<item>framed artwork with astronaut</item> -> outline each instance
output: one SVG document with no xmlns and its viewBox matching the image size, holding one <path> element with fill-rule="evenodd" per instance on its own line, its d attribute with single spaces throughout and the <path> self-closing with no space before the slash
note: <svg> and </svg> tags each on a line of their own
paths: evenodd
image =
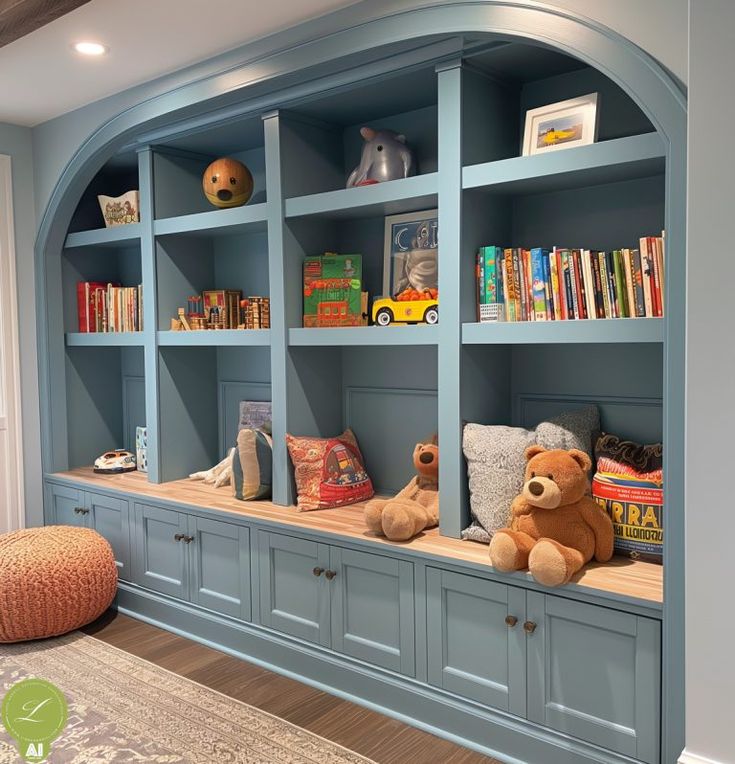
<svg viewBox="0 0 735 764">
<path fill-rule="evenodd" d="M 409 287 L 422 291 L 427 288 L 438 288 L 438 209 L 389 216 L 385 217 L 385 229 L 383 291 L 383 295 L 393 297 Z"/>
</svg>

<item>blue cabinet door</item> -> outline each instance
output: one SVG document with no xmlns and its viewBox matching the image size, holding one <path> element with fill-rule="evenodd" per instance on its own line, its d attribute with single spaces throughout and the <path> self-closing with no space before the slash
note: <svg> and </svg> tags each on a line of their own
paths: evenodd
<svg viewBox="0 0 735 764">
<path fill-rule="evenodd" d="M 427 567 L 427 649 L 429 682 L 448 691 L 521 716 L 526 715 L 526 639 L 523 627 L 525 612 L 525 590 L 471 576 Z"/>
<path fill-rule="evenodd" d="M 528 621 L 536 625 L 535 631 L 528 635 L 528 717 L 533 721 L 645 762 L 658 762 L 660 687 L 660 624 L 652 619 L 535 592 L 527 592 Z"/>
<path fill-rule="evenodd" d="M 132 574 L 130 562 L 130 535 L 129 504 L 127 500 L 116 498 L 93 492 L 87 492 L 85 496 L 85 507 L 88 511 L 87 518 L 88 526 L 95 530 L 107 540 L 112 547 L 118 569 L 119 578 L 123 580 L 132 580 Z"/>
<path fill-rule="evenodd" d="M 330 647 L 329 584 L 326 575 L 329 565 L 329 546 L 308 540 L 259 530 L 258 542 L 260 589 L 260 619 L 262 624 L 299 638 Z"/>
<path fill-rule="evenodd" d="M 45 513 L 45 524 L 50 525 L 69 525 L 82 527 L 87 525 L 87 516 L 88 512 L 85 506 L 83 492 L 79 489 L 51 483 L 47 483 L 47 495 Z"/>
<path fill-rule="evenodd" d="M 200 606 L 243 620 L 251 620 L 249 531 L 246 527 L 195 516 L 190 516 L 188 535 L 194 539 L 189 543 L 192 580 L 191 601 Z"/>
<path fill-rule="evenodd" d="M 188 572 L 188 546 L 183 539 L 188 530 L 187 515 L 171 510 L 144 504 L 135 503 L 135 583 L 159 592 L 185 600 L 189 599 Z"/>
<path fill-rule="evenodd" d="M 415 676 L 415 614 L 414 571 L 412 562 L 335 547 L 330 549 L 330 571 L 337 574 L 330 578 L 332 648 L 340 652 L 396 672 L 411 676 Z"/>
</svg>

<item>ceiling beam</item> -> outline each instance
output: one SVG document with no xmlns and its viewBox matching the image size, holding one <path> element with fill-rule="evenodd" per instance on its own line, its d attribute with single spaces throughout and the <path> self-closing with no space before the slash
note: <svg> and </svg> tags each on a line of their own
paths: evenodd
<svg viewBox="0 0 735 764">
<path fill-rule="evenodd" d="M 90 0 L 0 0 L 0 48 L 28 34 L 79 7 L 85 4 Z"/>
</svg>

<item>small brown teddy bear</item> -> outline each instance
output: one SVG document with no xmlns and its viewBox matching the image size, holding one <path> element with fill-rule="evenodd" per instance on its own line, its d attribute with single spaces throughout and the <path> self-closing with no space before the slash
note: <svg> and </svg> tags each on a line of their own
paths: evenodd
<svg viewBox="0 0 735 764">
<path fill-rule="evenodd" d="M 418 474 L 392 499 L 374 499 L 368 502 L 365 509 L 365 521 L 368 528 L 379 535 L 384 535 L 392 541 L 406 541 L 425 529 L 438 525 L 439 518 L 438 467 L 439 462 L 438 447 L 435 441 L 427 444 L 417 444 L 413 453 L 413 462 Z"/>
<path fill-rule="evenodd" d="M 504 573 L 527 568 L 538 582 L 547 586 L 558 586 L 569 582 L 573 575 L 594 557 L 597 561 L 607 562 L 613 554 L 614 533 L 610 518 L 587 493 L 591 460 L 587 454 L 577 449 L 565 450 L 557 449 L 548 451 L 539 445 L 531 445 L 524 451 L 528 461 L 525 474 L 526 481 L 520 495 L 515 498 L 511 506 L 512 520 L 509 528 L 501 529 L 494 534 L 489 547 L 490 560 L 493 566 Z"/>
</svg>

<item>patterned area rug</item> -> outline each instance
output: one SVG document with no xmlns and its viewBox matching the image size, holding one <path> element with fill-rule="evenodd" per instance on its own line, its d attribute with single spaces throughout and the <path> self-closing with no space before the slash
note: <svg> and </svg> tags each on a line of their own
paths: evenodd
<svg viewBox="0 0 735 764">
<path fill-rule="evenodd" d="M 39 677 L 50 681 L 63 691 L 69 705 L 69 720 L 63 733 L 52 745 L 49 764 L 100 764 L 108 762 L 142 762 L 153 764 L 224 762 L 240 764 L 371 764 L 370 760 L 265 712 L 179 676 L 91 637 L 76 632 L 69 635 L 51 640 L 0 646 L 0 699 L 16 681 L 30 677 Z M 0 724 L 0 762 L 16 764 L 21 761 L 14 743 Z"/>
</svg>

